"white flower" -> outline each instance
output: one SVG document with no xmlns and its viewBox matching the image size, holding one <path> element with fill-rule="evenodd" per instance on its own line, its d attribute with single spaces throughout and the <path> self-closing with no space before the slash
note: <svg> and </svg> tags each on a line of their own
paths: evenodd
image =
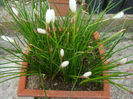
<svg viewBox="0 0 133 99">
<path fill-rule="evenodd" d="M 55 11 L 52 9 L 48 9 L 46 13 L 46 22 L 48 25 L 51 21 L 52 22 L 54 23 L 55 19 Z"/>
<path fill-rule="evenodd" d="M 51 10 L 52 16 L 52 21 L 54 24 L 55 20 L 55 12 L 52 8 Z"/>
<path fill-rule="evenodd" d="M 88 77 L 88 76 L 92 75 L 92 72 L 87 72 L 83 74 L 84 77 Z"/>
<path fill-rule="evenodd" d="M 45 6 L 44 2 L 40 3 L 43 5 L 41 6 Z"/>
<path fill-rule="evenodd" d="M 45 75 L 47 74 L 42 74 L 43 77 L 47 76 Z"/>
<path fill-rule="evenodd" d="M 37 32 L 42 34 L 46 34 L 47 33 L 45 29 L 39 28 L 37 28 Z"/>
<path fill-rule="evenodd" d="M 64 55 L 64 49 L 61 49 L 60 52 L 61 57 L 65 56 Z"/>
<path fill-rule="evenodd" d="M 70 10 L 74 13 L 76 13 L 76 0 L 69 0 L 69 4 Z"/>
<path fill-rule="evenodd" d="M 1 38 L 6 41 L 13 43 L 15 42 L 14 39 L 11 38 L 7 36 L 2 35 Z"/>
<path fill-rule="evenodd" d="M 119 61 L 119 64 L 123 65 L 124 64 L 128 61 L 128 58 L 125 58 Z"/>
<path fill-rule="evenodd" d="M 12 8 L 13 13 L 17 16 L 19 15 L 18 11 L 13 7 Z"/>
<path fill-rule="evenodd" d="M 120 12 L 114 16 L 113 19 L 118 19 L 123 17 L 124 16 L 124 12 Z"/>
<path fill-rule="evenodd" d="M 53 14 L 51 10 L 52 9 L 48 9 L 46 13 L 46 23 L 49 24 L 53 19 Z"/>
<path fill-rule="evenodd" d="M 24 4 L 29 4 L 31 2 L 27 2 Z"/>
<path fill-rule="evenodd" d="M 69 61 L 66 61 L 62 62 L 60 66 L 63 68 L 69 65 Z"/>
<path fill-rule="evenodd" d="M 18 2 L 19 1 L 15 1 L 16 5 Z"/>
<path fill-rule="evenodd" d="M 34 3 L 35 6 L 37 6 L 37 3 Z"/>
</svg>

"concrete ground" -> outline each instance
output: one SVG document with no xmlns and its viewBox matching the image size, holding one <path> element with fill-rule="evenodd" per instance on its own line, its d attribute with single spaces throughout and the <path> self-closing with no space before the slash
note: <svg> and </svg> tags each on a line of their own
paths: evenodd
<svg viewBox="0 0 133 99">
<path fill-rule="evenodd" d="M 11 80 L 0 84 L 0 99 L 34 99 L 34 97 L 19 97 L 17 96 L 17 92 L 18 78 Z M 116 86 L 111 85 L 111 99 L 133 99 L 133 95 L 129 94 L 126 92 L 122 90 L 115 87 Z M 133 28 L 131 28 L 125 39 L 124 39 L 119 43 L 121 44 L 118 44 L 117 48 L 123 47 L 129 44 L 133 44 L 133 34 L 132 32 Z M 112 59 L 114 60 L 118 58 L 119 57 L 123 57 L 133 53 L 133 47 L 131 48 L 129 48 L 123 51 L 118 53 L 115 55 L 114 55 Z M 117 80 L 114 82 L 118 82 L 122 84 L 133 85 L 133 79 L 128 79 L 130 80 L 123 80 L 117 81 Z M 123 71 L 133 68 L 132 64 L 130 65 L 124 65 L 118 68 L 115 68 L 121 71 Z M 14 60 L 16 58 L 10 57 L 10 55 L 6 53 L 5 53 L 0 49 L 0 57 L 4 57 L 11 58 Z M 0 45 L 4 45 L 10 47 L 12 46 L 8 43 L 9 42 L 4 41 L 0 38 Z M 14 33 L 13 30 L 8 30 L 10 31 L 5 31 L 6 33 L 10 35 L 10 37 L 16 38 L 14 37 Z M 4 15 L 8 16 L 7 15 L 7 13 L 2 9 L 4 8 L 0 8 L 0 11 L 3 11 Z M 0 14 L 0 22 L 4 22 L 3 21 L 1 17 L 3 16 L 1 16 L 2 14 Z M 6 61 L 5 60 L 0 58 L 0 62 Z M 133 57 L 130 57 L 129 60 L 132 60 L 133 58 Z M 9 64 L 9 66 L 16 65 L 14 64 Z M 129 89 L 133 91 L 133 88 L 131 88 Z M 2 35 L 0 32 L 0 36 Z M 35 99 L 40 99 L 38 98 L 37 98 Z M 10 17 L 9 15 L 8 17 Z M 0 71 L 1 73 L 1 69 Z M 52 99 L 54 99 L 53 97 Z M 1 23 L 0 24 L 1 26 Z"/>
</svg>

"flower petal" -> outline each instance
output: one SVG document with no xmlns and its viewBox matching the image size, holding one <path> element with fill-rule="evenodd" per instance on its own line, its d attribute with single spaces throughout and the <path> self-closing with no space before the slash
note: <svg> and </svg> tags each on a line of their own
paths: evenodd
<svg viewBox="0 0 133 99">
<path fill-rule="evenodd" d="M 52 20 L 52 16 L 53 16 L 51 12 L 51 9 L 48 9 L 46 13 L 46 23 L 49 24 Z"/>
<path fill-rule="evenodd" d="M 61 57 L 65 56 L 64 55 L 64 49 L 61 49 L 60 52 Z"/>
<path fill-rule="evenodd" d="M 87 72 L 83 74 L 84 77 L 88 77 L 88 76 L 92 75 L 92 72 Z"/>
<path fill-rule="evenodd" d="M 113 19 L 118 19 L 123 17 L 124 16 L 124 12 L 120 12 L 114 16 Z"/>
<path fill-rule="evenodd" d="M 128 61 L 128 58 L 123 58 L 123 59 L 119 61 L 119 64 L 123 65 L 124 64 Z"/>
<path fill-rule="evenodd" d="M 46 30 L 45 30 L 41 28 L 37 28 L 37 32 L 42 34 L 46 34 L 47 33 Z"/>
<path fill-rule="evenodd" d="M 13 7 L 12 8 L 13 13 L 17 16 L 19 15 L 18 11 Z"/>
<path fill-rule="evenodd" d="M 52 17 L 52 21 L 54 24 L 55 20 L 55 12 L 52 8 L 51 11 Z"/>
<path fill-rule="evenodd" d="M 14 43 L 14 39 L 11 38 L 7 36 L 2 35 L 1 38 L 6 41 L 13 43 Z"/>
<path fill-rule="evenodd" d="M 69 0 L 69 4 L 70 10 L 74 13 L 76 13 L 76 8 L 77 4 L 76 6 L 76 0 Z"/>
<path fill-rule="evenodd" d="M 63 62 L 62 62 L 60 66 L 63 68 L 68 66 L 69 65 L 69 61 L 65 61 Z"/>
</svg>

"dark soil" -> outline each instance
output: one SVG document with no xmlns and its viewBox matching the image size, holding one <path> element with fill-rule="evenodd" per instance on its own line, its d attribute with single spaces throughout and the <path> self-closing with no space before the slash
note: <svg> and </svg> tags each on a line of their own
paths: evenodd
<svg viewBox="0 0 133 99">
<path fill-rule="evenodd" d="M 44 78 L 44 82 L 46 90 L 65 90 L 70 91 L 73 86 L 73 84 L 71 83 L 65 83 L 62 77 L 57 77 L 53 80 L 50 79 L 52 78 Z M 94 82 L 88 83 L 85 85 L 83 85 L 79 86 L 80 81 L 78 81 L 74 89 L 72 90 L 78 91 L 82 91 L 80 90 L 84 91 L 88 91 L 88 90 L 94 91 L 98 90 L 97 91 L 103 90 L 103 84 Z M 41 84 L 41 82 L 39 76 L 28 76 L 27 79 L 27 89 L 40 89 L 40 90 L 42 89 Z"/>
</svg>

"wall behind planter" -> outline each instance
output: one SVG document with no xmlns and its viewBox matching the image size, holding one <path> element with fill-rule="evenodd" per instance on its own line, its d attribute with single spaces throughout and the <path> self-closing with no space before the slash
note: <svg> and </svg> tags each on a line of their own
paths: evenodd
<svg viewBox="0 0 133 99">
<path fill-rule="evenodd" d="M 91 3 L 90 8 L 89 6 L 89 10 L 90 14 L 92 9 L 96 12 L 94 13 L 99 13 L 101 11 L 104 4 L 105 0 L 86 0 L 87 5 L 88 4 Z"/>
<path fill-rule="evenodd" d="M 118 13 L 120 11 L 123 4 L 123 0 L 112 0 L 112 2 L 114 5 L 114 7 L 107 13 Z M 108 2 L 106 4 L 108 4 L 110 0 L 106 0 L 105 2 Z M 105 5 L 105 6 L 106 6 L 107 5 Z"/>
<path fill-rule="evenodd" d="M 118 13 L 120 11 L 124 9 L 126 9 L 130 7 L 133 7 L 133 0 L 112 0 L 112 4 L 113 2 L 115 6 L 116 5 L 115 7 L 111 9 L 108 13 L 110 14 L 114 13 Z M 104 10 L 104 9 L 107 5 L 109 2 L 109 0 L 92 0 L 94 1 L 90 0 L 87 0 L 84 2 L 88 3 L 92 1 L 92 2 L 91 6 L 94 7 L 95 10 L 96 8 L 100 3 L 100 11 L 103 10 Z M 130 9 L 124 12 L 127 14 L 133 14 L 133 8 Z"/>
<path fill-rule="evenodd" d="M 125 13 L 129 14 L 133 14 L 133 4 L 133 0 L 125 0 L 124 5 L 123 3 L 123 8 L 121 9 L 125 9 L 129 7 L 132 7 L 132 8 L 126 11 Z"/>
<path fill-rule="evenodd" d="M 49 0 L 49 2 L 52 8 L 56 11 L 57 15 L 60 15 L 61 14 L 62 16 L 66 16 L 69 8 L 69 0 Z M 58 13 L 58 11 L 59 10 L 60 13 Z M 58 10 L 56 9 L 58 8 Z"/>
</svg>

